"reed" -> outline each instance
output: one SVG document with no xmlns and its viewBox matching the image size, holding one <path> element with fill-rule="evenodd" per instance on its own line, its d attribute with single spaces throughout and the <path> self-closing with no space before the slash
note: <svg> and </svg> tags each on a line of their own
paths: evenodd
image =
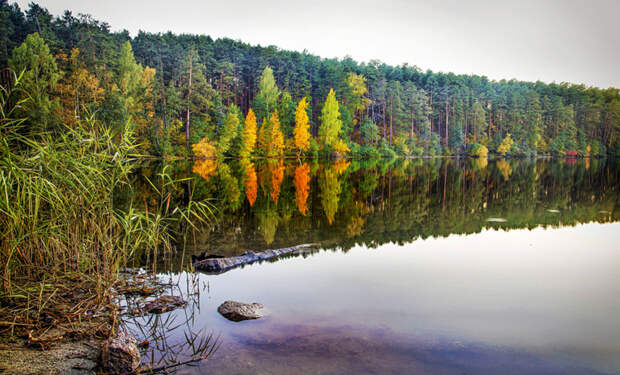
<svg viewBox="0 0 620 375">
<path fill-rule="evenodd" d="M 42 129 L 27 118 L 16 118 L 17 111 L 30 97 L 20 89 L 20 77 L 16 77 L 11 87 L 0 87 L 0 264 L 2 275 L 0 286 L 0 328 L 27 331 L 62 325 L 71 326 L 93 315 L 110 301 L 109 287 L 117 279 L 119 270 L 136 251 L 158 252 L 170 250 L 171 240 L 197 220 L 208 223 L 213 219 L 212 208 L 207 202 L 191 202 L 182 208 L 166 205 L 166 187 L 177 182 L 171 179 L 163 171 L 160 178 L 166 182 L 159 190 L 161 201 L 158 210 L 140 209 L 132 202 L 121 210 L 114 205 L 115 192 L 127 185 L 134 163 L 135 141 L 130 124 L 125 124 L 116 132 L 88 116 L 75 127 L 59 126 L 53 130 Z"/>
</svg>

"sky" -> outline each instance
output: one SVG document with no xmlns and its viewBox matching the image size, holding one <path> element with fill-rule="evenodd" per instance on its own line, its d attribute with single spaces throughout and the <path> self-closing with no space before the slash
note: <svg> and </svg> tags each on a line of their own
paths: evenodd
<svg viewBox="0 0 620 375">
<path fill-rule="evenodd" d="M 329 58 L 350 56 L 360 62 L 375 59 L 394 65 L 407 63 L 425 70 L 484 75 L 492 79 L 513 79 L 532 81 L 581 83 L 589 86 L 620 87 L 620 36 L 618 19 L 620 0 L 519 0 L 511 1 L 489 0 L 371 0 L 342 1 L 240 0 L 38 0 L 39 4 L 56 16 L 69 9 L 75 14 L 86 13 L 110 24 L 113 31 L 127 29 L 134 37 L 138 31 L 207 34 L 214 38 L 226 37 L 264 46 L 273 45 L 289 50 L 303 51 Z M 18 0 L 23 10 L 31 0 Z"/>
</svg>

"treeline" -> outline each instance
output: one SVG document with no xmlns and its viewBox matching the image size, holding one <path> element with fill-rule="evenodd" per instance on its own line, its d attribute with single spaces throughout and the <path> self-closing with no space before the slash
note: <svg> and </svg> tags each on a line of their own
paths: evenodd
<svg viewBox="0 0 620 375">
<path fill-rule="evenodd" d="M 53 130 L 78 125 L 86 116 L 95 117 L 113 129 L 130 122 L 145 155 L 185 155 L 194 144 L 194 153 L 203 156 L 215 156 L 347 153 L 370 156 L 459 154 L 468 153 L 484 156 L 489 152 L 505 155 L 532 156 L 539 154 L 596 156 L 620 154 L 620 93 L 617 88 L 601 89 L 581 85 L 515 81 L 492 81 L 483 76 L 422 71 L 414 66 L 404 65 L 393 67 L 377 61 L 360 64 L 350 58 L 325 59 L 303 52 L 284 51 L 274 47 L 253 46 L 229 39 L 213 39 L 208 36 L 140 33 L 132 39 L 127 32 L 111 32 L 109 26 L 86 15 L 75 16 L 69 11 L 57 18 L 35 3 L 23 13 L 17 5 L 0 0 L 0 65 L 4 84 L 23 71 L 23 90 L 34 99 L 29 110 L 32 124 Z"/>
</svg>

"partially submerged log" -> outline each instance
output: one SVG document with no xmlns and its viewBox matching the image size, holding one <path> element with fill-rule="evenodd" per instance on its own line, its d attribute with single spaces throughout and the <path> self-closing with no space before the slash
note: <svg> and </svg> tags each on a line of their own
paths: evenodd
<svg viewBox="0 0 620 375">
<path fill-rule="evenodd" d="M 265 250 L 266 251 L 257 252 L 249 251 L 239 256 L 223 258 L 217 257 L 202 257 L 203 259 L 196 259 L 193 264 L 195 270 L 213 273 L 221 273 L 242 265 L 269 259 L 285 254 L 315 246 L 314 244 L 304 244 L 286 248 Z"/>
</svg>

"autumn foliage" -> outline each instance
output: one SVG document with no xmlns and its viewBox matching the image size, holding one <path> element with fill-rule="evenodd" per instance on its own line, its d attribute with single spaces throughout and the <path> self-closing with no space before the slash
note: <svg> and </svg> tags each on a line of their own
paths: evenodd
<svg viewBox="0 0 620 375">
<path fill-rule="evenodd" d="M 304 96 L 299 102 L 296 109 L 295 116 L 295 127 L 293 131 L 294 140 L 295 148 L 299 150 L 300 152 L 304 152 L 308 150 L 310 146 L 310 141 L 311 135 L 308 130 L 310 125 L 309 124 L 309 120 L 307 112 L 308 102 Z"/>
<path fill-rule="evenodd" d="M 255 167 L 253 163 L 249 163 L 246 165 L 245 180 L 244 178 L 246 197 L 251 207 L 253 206 L 255 202 L 257 197 L 258 187 L 257 176 Z"/>
<path fill-rule="evenodd" d="M 305 216 L 308 210 L 307 205 L 307 200 L 309 195 L 310 187 L 310 167 L 306 162 L 296 167 L 295 172 L 295 176 L 294 181 L 296 192 L 295 196 L 298 209 L 301 214 Z"/>
</svg>

